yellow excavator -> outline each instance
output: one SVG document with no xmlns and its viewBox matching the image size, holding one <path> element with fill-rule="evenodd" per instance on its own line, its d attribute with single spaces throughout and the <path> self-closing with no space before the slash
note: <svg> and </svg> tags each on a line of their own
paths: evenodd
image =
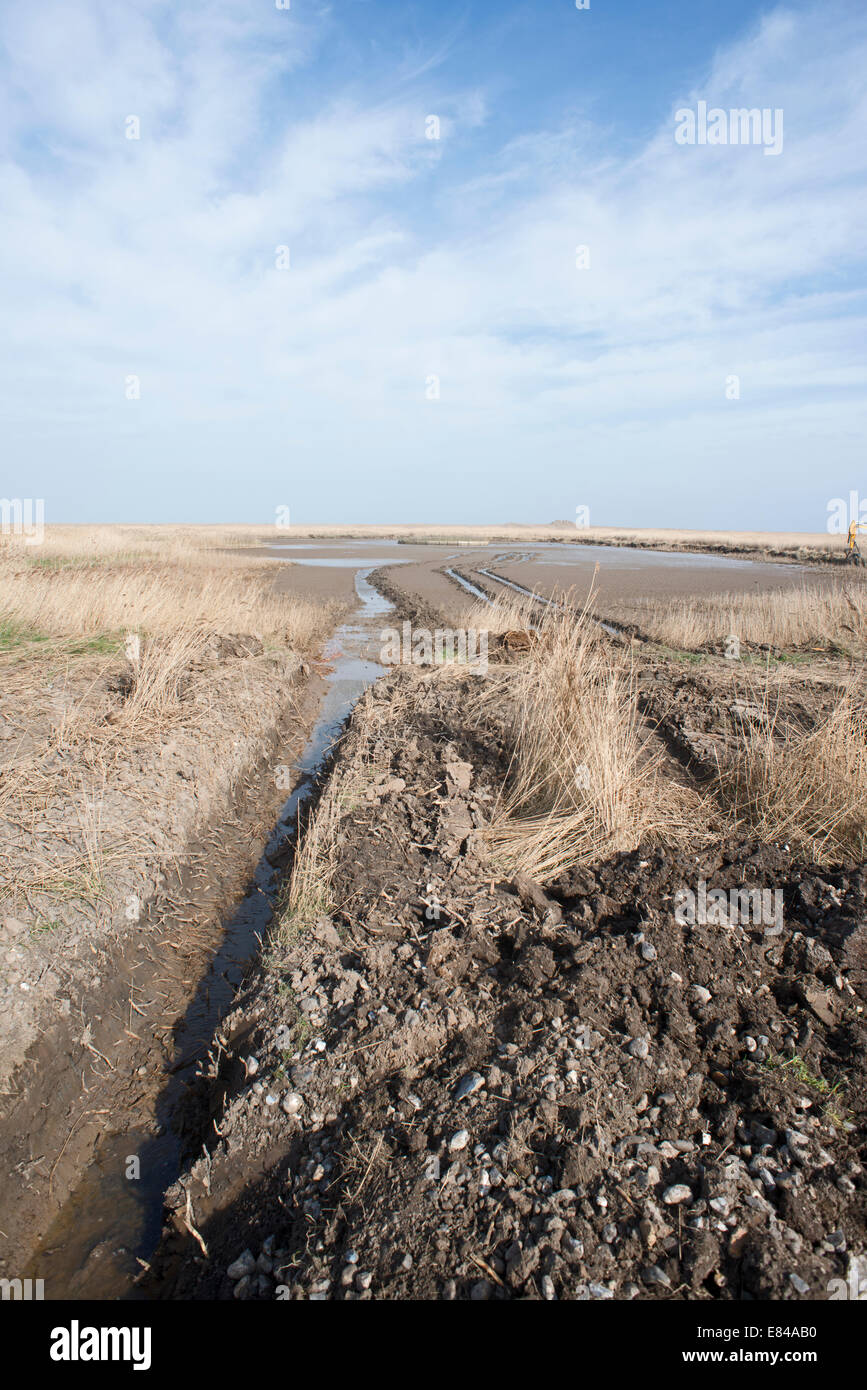
<svg viewBox="0 0 867 1390">
<path fill-rule="evenodd" d="M 867 522 L 861 522 L 853 520 L 849 527 L 847 538 L 847 552 L 846 559 L 848 563 L 863 567 L 867 562 L 861 552 L 858 543 L 858 537 L 859 533 L 867 534 Z"/>
</svg>

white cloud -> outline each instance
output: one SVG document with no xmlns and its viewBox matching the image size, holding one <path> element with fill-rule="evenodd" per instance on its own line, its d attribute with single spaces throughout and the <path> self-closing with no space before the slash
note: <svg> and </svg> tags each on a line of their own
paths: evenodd
<svg viewBox="0 0 867 1390">
<path fill-rule="evenodd" d="M 776 14 L 712 62 L 694 92 L 671 92 L 671 118 L 627 158 L 588 127 L 526 132 L 481 169 L 470 162 L 476 132 L 491 141 L 484 90 L 448 90 L 439 53 L 411 57 L 425 83 L 387 101 L 352 74 L 330 73 L 321 37 L 336 20 L 232 3 L 118 6 L 89 0 L 73 10 L 59 3 L 4 13 L 0 36 L 15 77 L 1 112 L 4 341 L 0 363 L 12 478 L 0 492 L 45 496 L 54 515 L 266 519 L 280 501 L 311 519 L 548 519 L 588 500 L 598 522 L 823 526 L 826 498 L 858 485 L 863 399 L 864 95 L 867 23 L 847 8 Z M 785 151 L 773 160 L 754 148 L 677 147 L 673 138 L 675 109 L 703 97 L 714 104 L 783 107 Z M 429 111 L 443 114 L 442 141 L 423 138 Z M 127 374 L 141 375 L 142 400 L 123 399 Z M 442 400 L 425 401 L 425 376 L 441 375 Z M 124 139 L 127 114 L 142 116 L 142 139 Z M 728 374 L 741 376 L 741 401 L 724 399 Z M 275 268 L 276 247 L 290 245 L 292 270 Z M 576 245 L 590 246 L 590 270 L 575 269 Z"/>
</svg>

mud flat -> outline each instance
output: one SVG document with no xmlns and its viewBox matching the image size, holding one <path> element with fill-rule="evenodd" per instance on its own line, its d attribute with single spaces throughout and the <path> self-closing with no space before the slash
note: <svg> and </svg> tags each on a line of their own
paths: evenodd
<svg viewBox="0 0 867 1390">
<path fill-rule="evenodd" d="M 838 572 L 729 556 L 669 553 L 602 546 L 562 545 L 451 550 L 440 546 L 428 560 L 414 558 L 389 577 L 407 596 L 446 611 L 460 611 L 462 601 L 454 578 L 455 573 L 490 595 L 500 588 L 496 576 L 542 596 L 568 598 L 578 609 L 590 599 L 593 611 L 612 622 L 640 623 L 642 605 L 651 602 L 661 604 L 691 601 L 705 596 L 789 592 L 811 589 L 820 592 L 842 582 Z M 859 575 L 849 573 L 846 582 L 859 584 Z"/>
<path fill-rule="evenodd" d="M 507 544 L 516 546 L 546 543 L 617 547 L 679 552 L 705 553 L 807 561 L 820 564 L 843 565 L 845 558 L 845 536 L 826 532 L 793 532 L 698 530 L 665 528 L 578 526 L 566 519 L 545 524 L 463 525 L 442 524 L 354 525 L 292 525 L 292 536 L 296 540 L 341 543 L 386 539 L 404 544 L 473 547 Z M 262 543 L 269 543 L 266 533 L 247 527 L 248 533 Z"/>
<path fill-rule="evenodd" d="M 507 555 L 497 558 L 489 569 L 548 597 L 573 591 L 573 601 L 582 604 L 593 591 L 593 607 L 611 620 L 634 621 L 638 611 L 636 600 L 651 600 L 662 603 L 687 600 L 725 592 L 735 596 L 748 593 L 784 591 L 804 586 L 823 587 L 835 582 L 830 574 L 812 571 L 796 565 L 777 565 L 759 561 L 704 555 L 677 555 L 647 550 L 631 554 L 624 550 L 612 552 L 604 547 L 570 548 L 556 558 L 535 555 L 516 562 Z"/>
<path fill-rule="evenodd" d="M 355 601 L 354 576 L 361 567 L 370 570 L 399 565 L 409 565 L 429 576 L 428 587 L 436 602 L 446 602 L 451 596 L 448 581 L 438 575 L 437 566 L 453 554 L 453 547 L 435 547 L 433 554 L 428 546 L 399 545 L 395 542 L 360 540 L 331 545 L 303 542 L 268 545 L 256 553 L 284 561 L 274 582 L 279 591 L 316 599 L 336 599 L 346 602 Z"/>
<path fill-rule="evenodd" d="M 455 572 L 488 593 L 499 588 L 494 575 L 547 597 L 570 595 L 570 601 L 580 607 L 592 593 L 594 611 L 610 621 L 640 626 L 642 606 L 649 602 L 664 605 L 712 596 L 827 590 L 837 585 L 862 583 L 859 573 L 840 566 L 793 563 L 794 550 L 784 564 L 768 559 L 769 554 L 732 545 L 729 550 L 662 550 L 609 543 L 575 542 L 574 531 L 556 540 L 536 538 L 535 542 L 481 545 L 456 537 L 421 544 L 394 540 L 398 527 L 386 537 L 324 541 L 295 539 L 259 552 L 289 562 L 276 581 L 282 591 L 307 597 L 351 599 L 353 570 L 362 561 L 372 565 L 419 611 L 434 611 L 445 617 L 459 615 L 465 604 Z"/>
</svg>

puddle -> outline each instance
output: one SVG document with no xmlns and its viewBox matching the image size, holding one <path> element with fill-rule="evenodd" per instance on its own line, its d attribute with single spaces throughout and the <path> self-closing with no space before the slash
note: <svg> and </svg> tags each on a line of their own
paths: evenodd
<svg viewBox="0 0 867 1390">
<path fill-rule="evenodd" d="M 672 566 L 687 568 L 697 568 L 721 566 L 728 569 L 750 569 L 756 567 L 757 561 L 726 554 L 691 551 L 668 551 L 645 548 L 586 543 L 543 543 L 529 547 L 524 547 L 519 554 L 504 547 L 498 548 L 500 554 L 511 561 L 530 562 L 536 560 L 548 566 L 574 566 L 576 562 L 595 563 L 613 562 L 620 569 L 635 570 Z"/>
<path fill-rule="evenodd" d="M 360 557 L 300 557 L 293 562 L 301 566 L 339 568 L 357 568 L 369 566 L 373 568 L 386 565 L 393 565 L 397 563 L 407 563 L 407 560 L 396 560 L 394 556 L 368 557 L 361 558 Z M 271 547 L 275 550 L 279 547 Z"/>
<path fill-rule="evenodd" d="M 478 599 L 489 603 L 490 601 L 486 593 L 481 589 L 473 584 L 451 568 L 447 568 L 444 572 L 452 578 L 466 591 Z"/>
<path fill-rule="evenodd" d="M 564 606 L 553 599 L 544 597 L 517 582 L 507 579 L 485 568 L 480 567 L 478 573 L 495 582 L 509 588 L 523 596 L 529 597 L 544 606 L 562 610 Z"/>
<path fill-rule="evenodd" d="M 323 653 L 331 668 L 314 728 L 303 752 L 293 765 L 293 789 L 283 806 L 252 877 L 248 893 L 224 923 L 221 937 L 206 974 L 201 978 L 176 1035 L 174 1061 L 156 1106 L 157 1129 L 107 1134 L 31 1261 L 32 1277 L 45 1279 L 45 1298 L 70 1299 L 136 1297 L 130 1283 L 157 1244 L 161 1228 L 163 1194 L 180 1171 L 180 1141 L 172 1129 L 172 1115 L 232 1001 L 270 921 L 283 872 L 271 862 L 294 836 L 300 808 L 311 794 L 318 774 L 360 694 L 386 669 L 378 662 L 380 619 L 394 607 L 367 581 L 378 560 L 366 558 L 354 562 L 359 569 L 354 582 L 362 606 L 334 633 Z M 141 1177 L 132 1181 L 126 1174 L 136 1159 Z"/>
<path fill-rule="evenodd" d="M 493 542 L 434 541 L 371 539 L 342 540 L 335 538 L 320 541 L 278 542 L 267 547 L 271 557 L 291 560 L 297 566 L 355 568 L 365 565 L 374 567 L 418 563 L 428 565 L 443 557 L 447 563 L 468 563 L 468 555 L 485 561 L 572 569 L 593 565 L 627 574 L 639 575 L 660 570 L 720 571 L 721 577 L 726 573 L 741 572 L 759 576 L 773 568 L 777 574 L 780 568 L 752 558 L 713 552 L 666 550 L 575 541 Z M 804 567 L 788 564 L 785 569 L 799 571 Z"/>
</svg>

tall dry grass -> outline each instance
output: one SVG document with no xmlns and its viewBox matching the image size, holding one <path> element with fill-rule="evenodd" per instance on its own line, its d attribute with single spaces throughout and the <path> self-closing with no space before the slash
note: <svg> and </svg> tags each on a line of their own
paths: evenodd
<svg viewBox="0 0 867 1390">
<path fill-rule="evenodd" d="M 808 733 L 781 729 L 778 710 L 765 698 L 760 717 L 744 730 L 741 746 L 730 765 L 720 770 L 720 789 L 734 816 L 769 842 L 788 843 L 792 849 L 821 864 L 852 858 L 859 861 L 867 860 L 867 709 L 857 691 L 845 692 L 829 715 Z"/>
<path fill-rule="evenodd" d="M 115 717 L 115 726 L 121 734 L 128 735 L 133 728 L 140 730 L 150 721 L 155 721 L 162 730 L 181 705 L 193 666 L 201 660 L 208 642 L 208 631 L 199 628 L 184 628 L 161 640 L 149 640 L 143 644 L 139 659 L 132 664 L 128 693 Z"/>
<path fill-rule="evenodd" d="M 255 633 L 266 640 L 304 650 L 329 624 L 335 613 L 328 606 L 273 590 L 274 569 L 269 560 L 223 553 L 195 538 L 188 546 L 181 528 L 169 528 L 163 538 L 147 535 L 136 540 L 137 549 L 130 549 L 128 532 L 139 528 L 112 527 L 79 534 L 47 536 L 45 544 L 26 552 L 20 544 L 0 546 L 0 622 L 23 632 L 59 639 L 87 635 L 130 632 L 165 637 L 204 626 L 221 633 Z"/>
<path fill-rule="evenodd" d="M 646 600 L 638 607 L 636 623 L 647 636 L 668 646 L 684 650 L 699 650 L 720 645 L 733 635 L 745 644 L 783 649 L 863 647 L 867 641 L 867 584 L 855 578 L 848 582 L 825 589 L 809 587 L 765 593 L 732 595 L 722 594 L 667 603 Z"/>
<path fill-rule="evenodd" d="M 0 561 L 0 620 L 19 625 L 22 629 L 58 637 L 126 631 L 165 636 L 200 625 L 219 632 L 255 632 L 261 637 L 306 648 L 314 635 L 322 629 L 323 605 L 273 591 L 270 586 L 271 573 L 249 564 L 229 570 L 215 569 L 207 562 L 179 566 L 173 563 L 146 562 L 141 565 L 55 572 L 14 568 Z"/>
<path fill-rule="evenodd" d="M 186 528 L 52 528 L 43 545 L 27 548 L 13 538 L 0 546 L 0 815 L 13 830 L 0 848 L 0 897 L 40 894 L 47 901 L 86 897 L 105 876 L 94 867 L 122 856 L 132 863 L 148 852 L 136 849 L 132 825 L 142 823 L 128 766 L 131 756 L 152 781 L 148 796 L 172 795 L 172 786 L 160 784 L 159 750 L 169 739 L 199 737 L 214 765 L 231 765 L 238 741 L 231 724 L 248 718 L 249 689 L 261 689 L 266 700 L 273 699 L 280 680 L 281 660 L 233 663 L 222 660 L 217 636 L 253 634 L 274 651 L 308 651 L 331 628 L 339 605 L 304 600 L 274 590 L 274 563 L 214 549 L 233 540 L 227 528 L 186 538 Z M 130 825 L 116 816 L 104 823 L 87 809 L 99 805 L 99 787 L 115 795 L 119 787 L 130 804 Z"/>
<path fill-rule="evenodd" d="M 333 882 L 337 867 L 340 822 L 347 808 L 355 802 L 356 790 L 350 769 L 343 768 L 332 776 L 314 813 L 309 820 L 295 856 L 287 890 L 279 907 L 276 928 L 272 935 L 270 963 L 277 966 L 296 933 L 311 926 L 319 916 L 333 911 Z"/>
<path fill-rule="evenodd" d="M 0 554 L 17 555 L 34 565 L 63 565 L 68 566 L 96 564 L 108 559 L 114 563 L 152 558 L 184 560 L 194 553 L 211 552 L 215 563 L 220 563 L 224 551 L 253 545 L 268 534 L 268 526 L 118 524 L 88 525 L 45 525 L 43 539 L 37 544 L 28 543 L 23 536 L 0 533 Z"/>
<path fill-rule="evenodd" d="M 510 630 L 528 632 L 539 627 L 544 607 L 531 598 L 516 593 L 512 594 L 502 593 L 490 604 L 479 601 L 469 603 L 456 617 L 455 625 L 466 630 L 487 631 L 491 636 L 502 635 Z"/>
<path fill-rule="evenodd" d="M 586 614 L 578 616 L 547 612 L 541 622 L 539 639 L 528 661 L 508 683 L 507 699 L 513 755 L 504 790 L 487 836 L 492 855 L 505 867 L 545 882 L 565 869 L 620 850 L 693 838 L 700 798 L 663 773 L 664 750 L 638 712 L 634 672 L 627 654 L 610 646 Z"/>
</svg>

